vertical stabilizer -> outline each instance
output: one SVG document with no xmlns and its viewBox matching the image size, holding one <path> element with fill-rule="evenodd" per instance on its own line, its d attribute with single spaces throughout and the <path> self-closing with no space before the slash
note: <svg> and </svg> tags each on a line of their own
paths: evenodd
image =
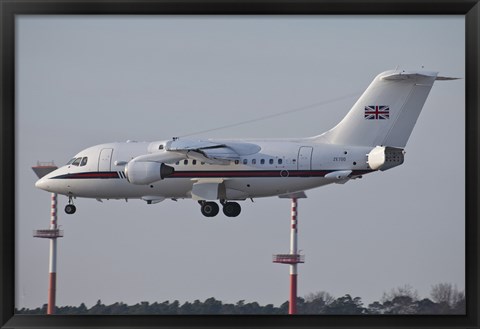
<svg viewBox="0 0 480 329">
<path fill-rule="evenodd" d="M 316 140 L 336 144 L 366 146 L 377 146 L 381 145 L 404 148 L 408 140 L 434 82 L 437 76 L 437 72 L 412 71 L 403 71 L 396 70 L 384 72 L 378 75 L 348 113 L 338 125 L 320 136 L 315 137 Z"/>
</svg>

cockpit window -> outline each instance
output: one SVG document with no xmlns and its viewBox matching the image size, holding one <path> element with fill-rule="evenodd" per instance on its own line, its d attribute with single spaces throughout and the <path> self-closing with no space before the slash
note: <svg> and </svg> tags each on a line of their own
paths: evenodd
<svg viewBox="0 0 480 329">
<path fill-rule="evenodd" d="M 66 165 L 68 165 L 72 164 L 75 160 L 77 158 L 73 158 L 69 161 L 68 162 Z"/>
<path fill-rule="evenodd" d="M 87 164 L 88 158 L 89 157 L 83 157 L 83 159 L 81 161 L 80 166 L 85 166 Z"/>
<path fill-rule="evenodd" d="M 80 158 L 76 158 L 73 162 L 72 165 L 79 166 L 80 163 L 82 159 L 80 156 Z"/>
</svg>

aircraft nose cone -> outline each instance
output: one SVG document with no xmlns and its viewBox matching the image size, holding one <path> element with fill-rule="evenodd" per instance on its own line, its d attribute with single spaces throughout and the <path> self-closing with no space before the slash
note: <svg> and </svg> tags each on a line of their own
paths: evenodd
<svg viewBox="0 0 480 329">
<path fill-rule="evenodd" d="M 48 179 L 42 178 L 40 179 L 35 183 L 35 187 L 43 190 L 47 190 L 48 188 Z"/>
</svg>

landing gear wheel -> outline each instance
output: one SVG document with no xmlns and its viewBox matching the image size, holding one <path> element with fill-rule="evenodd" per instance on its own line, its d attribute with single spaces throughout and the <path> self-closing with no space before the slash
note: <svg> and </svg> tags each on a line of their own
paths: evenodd
<svg viewBox="0 0 480 329">
<path fill-rule="evenodd" d="M 65 212 L 68 214 L 74 214 L 76 212 L 76 208 L 75 205 L 71 204 L 69 204 L 65 206 Z"/>
<path fill-rule="evenodd" d="M 219 207 L 217 203 L 213 202 L 205 202 L 201 204 L 201 211 L 204 216 L 209 217 L 213 217 L 217 215 L 219 211 Z"/>
<path fill-rule="evenodd" d="M 223 210 L 224 214 L 228 217 L 236 217 L 240 214 L 241 210 L 241 206 L 236 202 L 225 202 L 223 206 Z"/>
</svg>

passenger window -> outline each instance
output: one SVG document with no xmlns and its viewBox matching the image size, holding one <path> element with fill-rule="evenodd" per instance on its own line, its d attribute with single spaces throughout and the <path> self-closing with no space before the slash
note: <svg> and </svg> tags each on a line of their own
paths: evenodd
<svg viewBox="0 0 480 329">
<path fill-rule="evenodd" d="M 188 165 L 188 160 L 184 160 L 184 165 Z"/>
<path fill-rule="evenodd" d="M 260 165 L 261 163 L 262 165 L 265 164 L 265 159 L 261 159 L 260 161 Z"/>
<path fill-rule="evenodd" d="M 174 164 L 179 165 L 180 162 L 178 161 Z"/>
<path fill-rule="evenodd" d="M 283 159 L 278 159 L 278 164 L 281 165 L 283 161 L 281 160 Z"/>
<path fill-rule="evenodd" d="M 88 158 L 89 157 L 84 157 L 81 162 L 80 165 L 81 166 L 85 166 L 87 164 Z"/>
<path fill-rule="evenodd" d="M 247 159 L 243 159 L 243 164 L 246 165 L 248 164 L 248 160 Z"/>
<path fill-rule="evenodd" d="M 72 165 L 79 166 L 80 162 L 81 162 L 82 158 L 77 158 L 73 161 Z"/>
<path fill-rule="evenodd" d="M 192 164 L 195 165 L 196 165 L 197 160 L 196 162 L 196 160 L 192 160 Z"/>
<path fill-rule="evenodd" d="M 252 164 L 255 165 L 256 163 L 256 159 L 252 159 Z"/>
<path fill-rule="evenodd" d="M 235 164 L 239 164 L 239 160 L 235 160 Z"/>
<path fill-rule="evenodd" d="M 269 161 L 269 164 L 273 164 L 274 162 L 273 158 L 272 160 L 271 158 Z"/>
<path fill-rule="evenodd" d="M 159 145 L 159 150 L 163 150 L 164 149 L 164 145 L 162 144 Z"/>
</svg>

